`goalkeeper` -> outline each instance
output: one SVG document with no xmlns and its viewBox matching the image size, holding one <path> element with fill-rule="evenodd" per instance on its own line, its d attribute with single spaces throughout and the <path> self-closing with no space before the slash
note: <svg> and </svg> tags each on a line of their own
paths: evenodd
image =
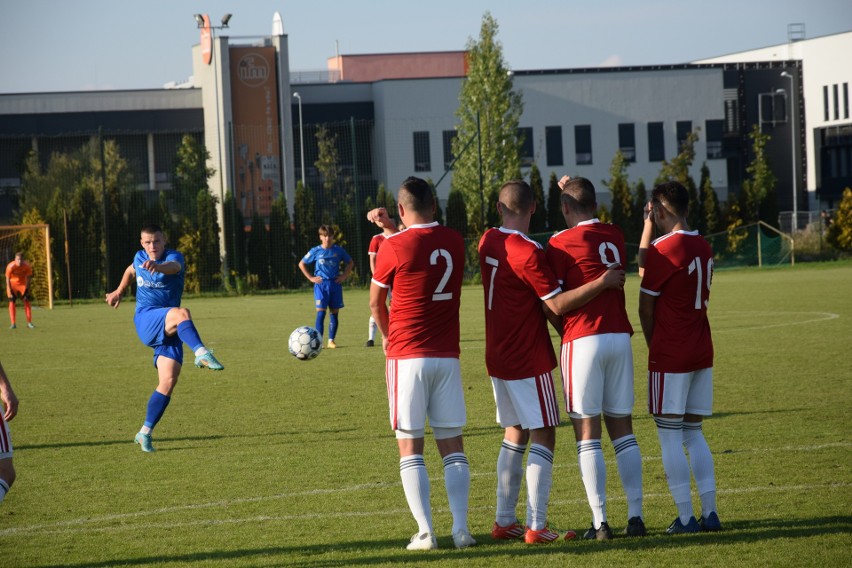
<svg viewBox="0 0 852 568">
<path fill-rule="evenodd" d="M 29 288 L 33 273 L 31 265 L 23 259 L 23 252 L 16 252 L 14 260 L 7 265 L 5 273 L 6 281 L 6 292 L 9 303 L 10 329 L 16 329 L 16 298 L 21 297 L 23 304 L 28 328 L 34 328 L 32 321 L 32 310 L 30 301 Z"/>
</svg>

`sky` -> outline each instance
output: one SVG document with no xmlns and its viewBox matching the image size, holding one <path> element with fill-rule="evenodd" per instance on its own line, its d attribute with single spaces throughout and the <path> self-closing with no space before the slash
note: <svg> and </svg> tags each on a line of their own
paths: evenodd
<svg viewBox="0 0 852 568">
<path fill-rule="evenodd" d="M 229 29 L 216 32 L 230 37 L 271 35 L 273 13 L 280 12 L 289 41 L 291 71 L 325 70 L 327 59 L 336 53 L 351 54 L 463 50 L 470 39 L 477 39 L 483 14 L 489 10 L 498 23 L 504 58 L 510 70 L 670 64 L 679 63 L 787 42 L 788 23 L 804 23 L 806 37 L 811 38 L 852 30 L 852 0 L 418 0 L 0 0 L 0 93 L 16 93 L 124 89 L 158 89 L 170 82 L 185 82 L 192 74 L 192 46 L 200 41 L 193 13 L 207 13 L 215 24 L 227 13 L 233 13 Z"/>
</svg>

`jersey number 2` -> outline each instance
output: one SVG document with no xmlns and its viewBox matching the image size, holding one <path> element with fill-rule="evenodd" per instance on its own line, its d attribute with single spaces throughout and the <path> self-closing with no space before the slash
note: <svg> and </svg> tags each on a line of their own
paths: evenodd
<svg viewBox="0 0 852 568">
<path fill-rule="evenodd" d="M 443 292 L 451 276 L 453 268 L 453 262 L 450 253 L 444 249 L 435 249 L 430 256 L 430 264 L 434 266 L 438 264 L 438 258 L 443 257 L 446 262 L 446 268 L 443 276 L 435 290 L 432 296 L 432 301 L 443 301 L 452 299 L 452 292 Z"/>
</svg>

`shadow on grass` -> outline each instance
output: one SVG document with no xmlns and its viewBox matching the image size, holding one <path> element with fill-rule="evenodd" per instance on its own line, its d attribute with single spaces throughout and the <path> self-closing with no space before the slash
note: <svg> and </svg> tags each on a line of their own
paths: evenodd
<svg viewBox="0 0 852 568">
<path fill-rule="evenodd" d="M 199 563 L 262 560 L 265 565 L 274 557 L 281 556 L 279 565 L 311 568 L 362 565 L 416 563 L 420 565 L 466 558 L 479 560 L 493 558 L 495 562 L 502 562 L 503 557 L 512 556 L 516 565 L 521 557 L 528 558 L 559 554 L 583 555 L 603 553 L 607 551 L 638 552 L 663 551 L 693 545 L 733 546 L 777 539 L 806 538 L 817 536 L 852 534 L 852 516 L 834 516 L 830 517 L 785 520 L 773 519 L 729 522 L 723 532 L 672 536 L 656 531 L 643 538 L 618 537 L 605 543 L 590 541 L 559 541 L 548 545 L 528 546 L 518 541 L 493 541 L 488 534 L 474 534 L 479 546 L 462 551 L 455 551 L 450 537 L 439 538 L 439 551 L 409 552 L 404 550 L 405 540 L 391 539 L 380 541 L 355 541 L 332 545 L 308 545 L 276 546 L 225 551 L 215 550 L 168 556 L 150 556 L 134 558 L 117 558 L 106 561 L 71 564 L 44 564 L 38 568 L 101 568 L 115 566 L 160 566 L 175 563 Z"/>
</svg>

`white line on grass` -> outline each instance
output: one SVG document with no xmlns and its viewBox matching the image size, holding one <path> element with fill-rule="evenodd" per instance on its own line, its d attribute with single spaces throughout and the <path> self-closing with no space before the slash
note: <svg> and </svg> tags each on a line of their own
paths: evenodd
<svg viewBox="0 0 852 568">
<path fill-rule="evenodd" d="M 747 315 L 755 318 L 763 316 L 792 316 L 807 315 L 818 316 L 813 318 L 799 321 L 786 321 L 782 323 L 730 328 L 718 327 L 713 327 L 713 333 L 752 330 L 764 329 L 789 326 L 837 319 L 841 316 L 835 313 L 810 311 L 800 312 L 786 312 L 746 311 L 727 311 L 715 315 L 712 319 L 720 323 L 724 320 L 725 316 L 732 315 Z"/>
</svg>

